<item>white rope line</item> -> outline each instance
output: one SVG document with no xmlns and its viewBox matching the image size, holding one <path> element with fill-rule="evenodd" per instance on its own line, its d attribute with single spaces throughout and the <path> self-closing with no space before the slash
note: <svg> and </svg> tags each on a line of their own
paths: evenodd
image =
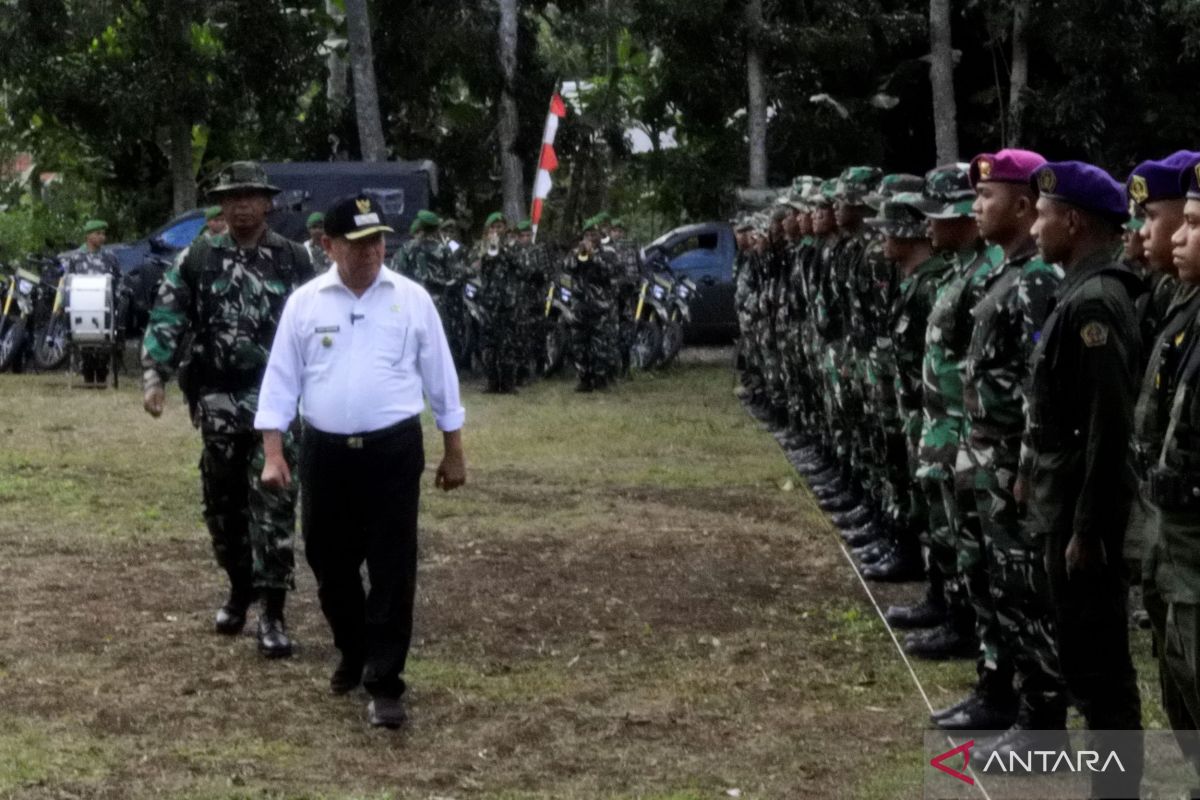
<svg viewBox="0 0 1200 800">
<path fill-rule="evenodd" d="M 894 630 L 887 620 L 885 615 L 869 585 L 863 577 L 845 544 L 835 531 L 834 535 L 836 542 L 875 610 L 890 637 L 922 699 L 932 716 L 934 709 L 931 702 L 908 656 L 904 650 Z M 968 763 L 966 770 L 975 780 L 974 786 L 979 790 L 984 800 L 993 800 L 978 775 Z M 960 742 L 950 735 L 944 734 L 951 747 L 957 747 L 966 741 Z M 782 449 L 787 452 L 782 443 L 776 440 Z"/>
</svg>

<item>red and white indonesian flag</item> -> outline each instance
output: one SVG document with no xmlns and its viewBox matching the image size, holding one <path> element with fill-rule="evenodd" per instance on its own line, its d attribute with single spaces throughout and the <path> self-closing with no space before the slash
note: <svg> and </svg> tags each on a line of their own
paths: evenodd
<svg viewBox="0 0 1200 800">
<path fill-rule="evenodd" d="M 534 182 L 532 206 L 530 215 L 533 235 L 535 239 L 539 225 L 544 203 L 550 192 L 553 185 L 552 174 L 558 167 L 558 160 L 553 147 L 560 119 L 566 117 L 566 107 L 560 95 L 556 91 L 551 98 L 549 111 L 545 125 L 537 174 Z"/>
</svg>

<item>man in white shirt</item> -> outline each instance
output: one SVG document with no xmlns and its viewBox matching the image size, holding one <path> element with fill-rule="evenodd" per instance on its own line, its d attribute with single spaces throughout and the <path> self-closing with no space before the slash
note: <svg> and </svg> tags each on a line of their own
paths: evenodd
<svg viewBox="0 0 1200 800">
<path fill-rule="evenodd" d="M 319 600 L 342 658 L 330 681 L 333 693 L 345 694 L 362 682 L 372 698 L 367 712 L 372 725 L 394 729 L 405 722 L 403 674 L 411 637 L 416 574 L 418 497 L 424 461 L 420 416 L 427 396 L 444 439 L 444 454 L 434 484 L 447 492 L 466 482 L 461 431 L 466 414 L 460 402 L 458 380 L 444 331 L 431 297 L 420 285 L 383 267 L 385 248 L 381 206 L 361 195 L 340 200 L 326 213 L 323 243 L 335 265 L 294 293 L 283 311 L 264 379 L 254 427 L 262 431 L 266 463 L 261 477 L 265 486 L 288 487 L 293 480 L 282 451 L 283 436 L 301 404 L 305 426 L 298 473 L 303 490 L 301 511 L 307 559 L 317 579 Z M 359 571 L 366 560 L 371 592 L 365 593 Z"/>
</svg>

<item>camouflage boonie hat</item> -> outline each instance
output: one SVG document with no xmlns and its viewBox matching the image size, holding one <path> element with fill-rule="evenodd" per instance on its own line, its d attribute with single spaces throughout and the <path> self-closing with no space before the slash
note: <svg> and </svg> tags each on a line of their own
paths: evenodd
<svg viewBox="0 0 1200 800">
<path fill-rule="evenodd" d="M 751 217 L 748 215 L 740 215 L 734 222 L 733 227 L 735 232 L 750 231 L 754 226 Z"/>
<path fill-rule="evenodd" d="M 914 192 L 904 192 L 896 194 L 883 202 L 877 216 L 864 220 L 867 225 L 880 231 L 884 236 L 899 239 L 918 239 L 927 238 L 927 222 L 921 207 L 923 200 L 922 195 Z"/>
<path fill-rule="evenodd" d="M 826 179 L 819 186 L 815 188 L 811 194 L 809 201 L 813 208 L 818 208 L 823 207 L 827 208 L 832 207 L 835 199 L 835 194 L 838 183 L 837 179 Z"/>
<path fill-rule="evenodd" d="M 922 177 L 914 174 L 897 173 L 883 176 L 875 190 L 867 195 L 864 199 L 865 204 L 877 212 L 884 201 L 899 193 L 912 192 L 922 192 L 925 182 Z"/>
<path fill-rule="evenodd" d="M 257 162 L 249 161 L 231 162 L 218 172 L 216 178 L 216 183 L 208 192 L 209 198 L 217 198 L 221 195 L 233 192 L 258 192 L 274 195 L 283 190 L 270 184 L 266 172 Z"/>
<path fill-rule="evenodd" d="M 835 200 L 852 205 L 865 205 L 865 198 L 879 183 L 882 176 L 882 171 L 875 167 L 863 166 L 847 167 L 842 173 L 837 180 Z"/>
<path fill-rule="evenodd" d="M 947 219 L 970 218 L 974 216 L 972 209 L 976 195 L 971 185 L 970 174 L 970 165 L 966 163 L 955 163 L 937 167 L 926 173 L 923 191 L 924 202 L 923 211 L 928 219 Z"/>
<path fill-rule="evenodd" d="M 794 178 L 791 187 L 790 196 L 793 206 L 805 211 L 810 210 L 810 199 L 813 193 L 818 190 L 822 182 L 821 178 L 811 175 L 802 175 Z"/>
</svg>

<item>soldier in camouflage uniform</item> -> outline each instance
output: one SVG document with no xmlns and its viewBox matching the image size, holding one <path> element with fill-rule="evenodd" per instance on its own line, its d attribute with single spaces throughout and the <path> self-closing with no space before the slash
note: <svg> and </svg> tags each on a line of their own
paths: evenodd
<svg viewBox="0 0 1200 800">
<path fill-rule="evenodd" d="M 843 529 L 843 537 L 866 561 L 874 561 L 886 553 L 877 550 L 891 540 L 887 532 L 900 520 L 907 518 L 911 492 L 911 480 L 895 395 L 896 366 L 891 336 L 891 312 L 898 295 L 899 282 L 895 264 L 883 255 L 883 238 L 874 237 L 864 253 L 862 269 L 870 283 L 870 294 L 859 300 L 873 309 L 867 320 L 866 334 L 871 342 L 865 353 L 864 426 L 863 436 L 871 452 L 868 475 L 869 487 L 864 503 L 871 513 L 856 526 L 862 515 L 834 519 Z M 863 200 L 877 215 L 883 203 L 898 193 L 920 191 L 925 183 L 919 175 L 891 174 L 883 177 L 875 190 Z"/>
<path fill-rule="evenodd" d="M 636 329 L 635 317 L 641 277 L 640 253 L 638 243 L 627 238 L 627 230 L 623 221 L 619 218 L 612 218 L 609 227 L 609 245 L 615 255 L 619 270 L 618 292 L 619 314 L 619 343 L 621 358 L 621 374 L 628 378 Z"/>
<path fill-rule="evenodd" d="M 322 245 L 322 238 L 324 234 L 324 214 L 320 212 L 314 212 L 306 219 L 306 225 L 310 238 L 303 244 L 314 267 L 314 272 L 320 273 L 326 271 L 332 264 Z"/>
<path fill-rule="evenodd" d="M 928 580 L 925 598 L 917 605 L 888 608 L 887 621 L 899 628 L 929 628 L 923 633 L 909 635 L 904 647 L 910 654 L 933 659 L 974 656 L 978 653 L 972 608 L 958 570 L 956 539 L 965 526 L 978 527 L 970 486 L 961 491 L 955 480 L 957 456 L 964 425 L 961 370 L 971 330 L 970 310 L 974 302 L 968 287 L 969 278 L 985 267 L 988 258 L 970 210 L 975 196 L 968 179 L 966 164 L 952 164 L 929 171 L 922 187 L 932 246 L 951 265 L 935 286 L 935 300 L 926 329 L 922 367 L 923 389 L 923 417 L 916 478 L 928 510 L 927 570 Z"/>
<path fill-rule="evenodd" d="M 787 402 L 779 334 L 780 314 L 786 315 L 783 299 L 788 257 L 788 242 L 784 232 L 784 221 L 791 217 L 790 208 L 781 204 L 777 204 L 770 209 L 768 220 L 766 249 L 764 255 L 762 281 L 758 295 L 757 332 L 758 349 L 762 364 L 765 392 L 772 425 L 775 430 L 783 430 L 786 426 Z"/>
<path fill-rule="evenodd" d="M 960 539 L 960 564 L 975 611 L 985 666 L 972 693 L 961 702 L 934 714 L 934 722 L 945 729 L 1002 728 L 1015 724 L 1013 737 L 1026 728 L 1061 729 L 1064 721 L 1065 697 L 1052 637 L 1052 622 L 1045 598 L 1046 576 L 1040 553 L 1024 531 L 1014 490 L 1026 420 L 1024 408 L 1029 356 L 1040 336 L 1054 291 L 1061 281 L 1061 270 L 1039 259 L 1029 231 L 1036 212 L 1028 178 L 1045 160 L 1030 151 L 1006 150 L 977 156 L 972 163 L 971 176 L 977 195 L 975 208 L 982 234 L 1003 253 L 989 269 L 973 278 L 971 288 L 980 298 L 973 313 L 975 327 L 968 350 L 964 399 L 970 427 L 959 460 L 970 465 L 982 535 L 981 542 L 968 535 Z"/>
<path fill-rule="evenodd" d="M 791 226 L 793 233 L 785 282 L 783 289 L 785 313 L 781 347 L 787 404 L 788 425 L 784 442 L 791 449 L 806 449 L 803 455 L 811 457 L 813 447 L 818 441 L 811 434 L 813 422 L 810 418 L 810 410 L 817 398 L 803 346 L 803 330 L 807 324 L 808 308 L 805 287 L 805 272 L 808 261 L 815 252 L 815 238 L 812 233 L 812 210 L 807 200 L 818 180 L 809 175 L 795 180 L 786 202 L 793 211 Z"/>
<path fill-rule="evenodd" d="M 519 366 L 526 348 L 525 291 L 524 261 L 517 245 L 509 247 L 502 242 L 501 231 L 494 228 L 486 232 L 476 255 L 481 285 L 478 302 L 484 318 L 480 333 L 480 349 L 487 383 L 486 391 L 493 393 L 515 394 Z"/>
<path fill-rule="evenodd" d="M 739 325 L 738 358 L 740 365 L 740 378 L 742 393 L 752 407 L 761 404 L 764 396 L 761 369 L 756 357 L 755 328 L 756 323 L 755 316 L 758 303 L 759 277 L 757 258 L 752 245 L 753 222 L 748 215 L 734 224 L 737 249 L 734 265 L 735 291 L 735 306 Z"/>
<path fill-rule="evenodd" d="M 93 219 L 84 224 L 85 244 L 68 255 L 66 262 L 66 273 L 81 275 L 109 275 L 112 279 L 113 300 L 115 305 L 114 312 L 118 321 L 118 335 L 123 350 L 123 332 L 132 299 L 132 289 L 123 278 L 118 261 L 113 253 L 102 249 L 106 241 L 107 223 L 101 220 Z M 100 388 L 106 388 L 109 365 L 109 355 L 106 351 L 88 350 L 82 356 L 81 370 L 85 383 Z"/>
<path fill-rule="evenodd" d="M 573 277 L 575 312 L 575 318 L 571 326 L 571 350 L 579 380 L 577 391 L 586 392 L 607 388 L 621 365 L 616 330 L 618 267 L 615 261 L 604 252 L 601 244 L 600 220 L 594 217 L 585 222 L 581 244 L 567 257 L 566 270 Z"/>
<path fill-rule="evenodd" d="M 227 603 L 216 613 L 216 631 L 231 635 L 241 631 L 254 595 L 260 592 L 265 603 L 258 630 L 259 651 L 269 657 L 286 657 L 293 651 L 283 620 L 287 590 L 293 587 L 295 490 L 267 490 L 259 483 L 264 460 L 260 438 L 254 428 L 259 389 L 280 314 L 291 291 L 314 274 L 305 248 L 267 229 L 265 219 L 277 189 L 268 183 L 264 170 L 253 162 L 237 162 L 222 170 L 210 195 L 221 203 L 231 228 L 228 235 L 213 242 L 195 242 L 179 265 L 167 271 L 145 333 L 142 354 L 144 373 L 144 407 L 155 418 L 163 412 L 165 384 L 182 359 L 180 381 L 204 445 L 200 463 L 204 512 L 217 561 L 230 577 L 231 589 Z M 296 445 L 291 435 L 285 436 L 285 453 L 295 470 Z"/>
<path fill-rule="evenodd" d="M 884 235 L 884 256 L 896 264 L 900 276 L 899 295 L 891 313 L 893 345 L 897 370 L 896 385 L 897 404 L 906 445 L 910 479 L 916 480 L 923 415 L 923 362 L 926 329 L 939 283 L 951 265 L 933 251 L 922 210 L 924 198 L 918 193 L 899 193 L 882 203 L 878 215 L 868 222 Z M 908 517 L 891 530 L 890 547 L 882 558 L 863 567 L 862 574 L 868 579 L 889 581 L 906 580 L 922 575 L 921 537 L 928 519 L 928 509 L 921 492 L 913 491 Z"/>
<path fill-rule="evenodd" d="M 926 600 L 936 601 L 939 583 L 945 602 L 941 610 L 924 603 L 893 615 L 918 628 L 930 624 L 929 611 L 943 611 L 941 625 L 908 637 L 904 646 L 910 654 L 926 658 L 976 657 L 980 655 L 973 610 L 958 566 L 958 540 L 964 536 L 979 539 L 979 525 L 972 483 L 958 466 L 958 455 L 965 428 L 963 397 L 964 362 L 973 326 L 970 313 L 979 296 L 971 287 L 971 278 L 987 270 L 990 260 L 972 213 L 974 193 L 969 180 L 967 164 L 952 164 L 929 171 L 923 195 L 930 204 L 925 211 L 933 247 L 952 265 L 937 286 L 936 300 L 927 326 L 923 370 L 923 420 L 917 477 L 929 508 L 929 527 L 927 565 L 930 589 Z"/>
<path fill-rule="evenodd" d="M 1186 461 L 1189 445 L 1185 432 L 1194 414 L 1192 397 L 1184 396 L 1176 409 L 1176 396 L 1195 392 L 1195 358 L 1200 297 L 1200 238 L 1189 233 L 1200 213 L 1200 185 L 1193 200 L 1185 196 L 1200 154 L 1183 151 L 1159 161 L 1146 161 L 1134 169 L 1125 186 L 1132 205 L 1145 216 L 1139 236 L 1151 269 L 1160 274 L 1169 273 L 1177 286 L 1173 300 L 1147 347 L 1148 359 L 1133 417 L 1133 461 L 1139 484 L 1139 495 L 1131 511 L 1124 556 L 1128 559 L 1143 551 L 1146 567 L 1133 573 L 1143 579 L 1144 601 L 1159 658 L 1159 676 L 1163 707 L 1185 756 L 1200 770 L 1200 743 L 1196 731 L 1200 715 L 1200 694 L 1196 690 L 1197 627 L 1185 621 L 1195 619 L 1200 597 L 1196 575 L 1200 562 L 1188 559 L 1189 547 L 1179 545 L 1195 536 L 1196 514 L 1192 508 L 1175 506 L 1168 492 L 1163 506 L 1156 498 L 1150 476 L 1194 480 L 1196 465 Z M 1173 420 L 1172 441 L 1164 451 L 1164 441 Z M 1187 224 L 1184 211 L 1191 207 L 1193 224 Z"/>
</svg>

